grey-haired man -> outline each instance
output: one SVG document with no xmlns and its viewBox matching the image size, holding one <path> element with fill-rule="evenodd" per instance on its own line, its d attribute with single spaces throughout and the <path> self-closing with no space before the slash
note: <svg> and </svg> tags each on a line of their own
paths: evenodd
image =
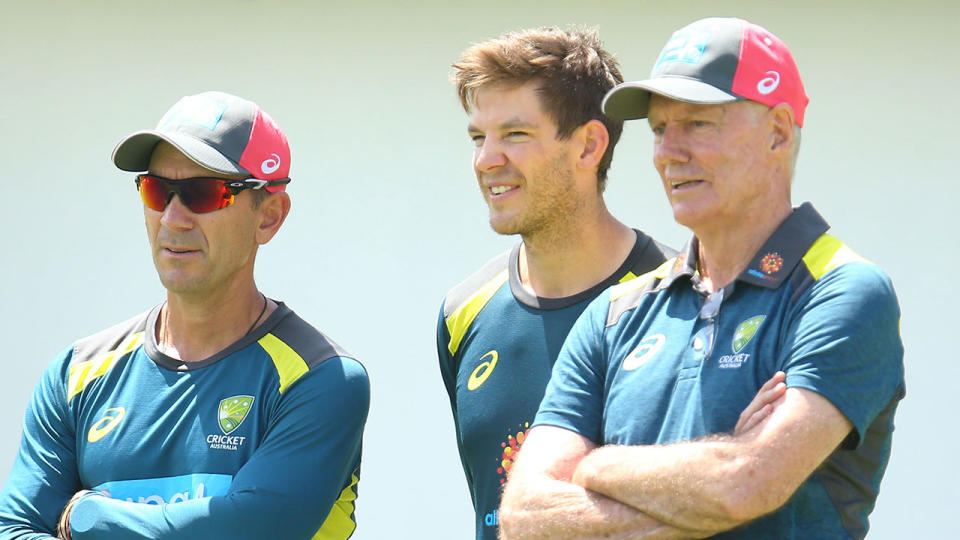
<svg viewBox="0 0 960 540">
<path fill-rule="evenodd" d="M 828 226 L 809 203 L 792 208 L 790 187 L 807 100 L 793 57 L 781 40 L 764 28 L 740 19 L 702 19 L 675 32 L 660 55 L 649 80 L 620 84 L 605 97 L 605 114 L 620 119 L 648 118 L 654 137 L 654 160 L 676 220 L 695 234 L 681 254 L 655 272 L 610 289 L 590 305 L 568 335 L 535 421 L 507 487 L 500 516 L 504 538 L 735 538 L 863 538 L 889 456 L 895 409 L 904 392 L 898 304 L 888 276 L 827 232 Z M 739 412 L 769 377 L 783 371 L 787 388 L 770 415 L 747 430 L 734 431 Z"/>
</svg>

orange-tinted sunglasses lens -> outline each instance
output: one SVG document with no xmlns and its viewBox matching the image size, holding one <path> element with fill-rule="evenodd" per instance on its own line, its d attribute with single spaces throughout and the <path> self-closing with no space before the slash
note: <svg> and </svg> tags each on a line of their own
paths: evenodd
<svg viewBox="0 0 960 540">
<path fill-rule="evenodd" d="M 142 200 L 147 207 L 157 211 L 163 211 L 173 195 L 177 195 L 183 204 L 193 213 L 205 213 L 224 208 L 232 204 L 234 200 L 234 193 L 226 186 L 226 180 L 211 178 L 195 178 L 180 180 L 172 180 L 152 175 L 142 174 L 137 176 L 137 184 Z"/>
</svg>

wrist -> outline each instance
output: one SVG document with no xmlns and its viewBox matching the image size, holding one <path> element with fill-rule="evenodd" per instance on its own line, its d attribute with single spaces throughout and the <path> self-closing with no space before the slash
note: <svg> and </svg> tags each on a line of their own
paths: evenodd
<svg viewBox="0 0 960 540">
<path fill-rule="evenodd" d="M 91 495 L 99 495 L 102 493 L 92 490 L 84 489 L 74 494 L 65 506 L 58 521 L 56 530 L 57 538 L 64 540 L 72 540 L 72 531 L 70 525 L 70 517 L 73 509 L 79 500 Z"/>
</svg>

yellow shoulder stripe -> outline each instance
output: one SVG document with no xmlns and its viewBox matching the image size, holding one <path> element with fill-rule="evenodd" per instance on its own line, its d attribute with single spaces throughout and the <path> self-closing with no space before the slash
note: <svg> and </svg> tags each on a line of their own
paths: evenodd
<svg viewBox="0 0 960 540">
<path fill-rule="evenodd" d="M 643 288 L 653 279 L 662 279 L 668 276 L 676 259 L 669 259 L 653 270 L 629 280 L 625 278 L 615 285 L 610 288 L 610 301 L 612 302 L 632 292 Z M 632 272 L 627 275 L 633 275 Z"/>
<path fill-rule="evenodd" d="M 829 234 L 822 234 L 811 246 L 803 257 L 803 261 L 814 279 L 818 280 L 829 271 L 844 264 L 852 262 L 866 262 L 868 261 L 846 246 L 843 242 Z"/>
<path fill-rule="evenodd" d="M 504 269 L 480 288 L 472 295 L 445 320 L 450 337 L 448 348 L 450 355 L 455 354 L 470 325 L 486 304 L 493 296 L 499 288 L 508 279 L 508 270 Z"/>
<path fill-rule="evenodd" d="M 622 277 L 621 277 L 618 283 L 623 283 L 631 280 L 637 277 L 638 276 L 631 271 L 627 271 L 629 272 Z"/>
<path fill-rule="evenodd" d="M 71 365 L 69 371 L 67 398 L 68 402 L 87 387 L 92 382 L 105 374 L 111 369 L 118 359 L 131 352 L 143 342 L 143 331 L 128 336 L 116 349 L 108 352 L 101 356 Z"/>
<path fill-rule="evenodd" d="M 350 484 L 342 490 L 338 499 L 330 511 L 323 524 L 311 540 L 343 540 L 349 538 L 357 526 L 351 517 L 355 508 L 355 501 L 357 497 L 355 487 L 359 479 L 357 475 L 352 474 Z"/>
<path fill-rule="evenodd" d="M 284 342 L 272 334 L 268 333 L 257 341 L 270 356 L 277 370 L 280 380 L 279 393 L 284 393 L 287 388 L 302 376 L 308 372 L 308 366 L 301 356 Z"/>
</svg>

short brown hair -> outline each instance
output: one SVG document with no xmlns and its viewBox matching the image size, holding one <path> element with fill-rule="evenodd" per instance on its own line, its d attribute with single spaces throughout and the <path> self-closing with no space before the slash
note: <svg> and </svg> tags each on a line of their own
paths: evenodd
<svg viewBox="0 0 960 540">
<path fill-rule="evenodd" d="M 614 148 L 621 135 L 623 123 L 604 116 L 601 109 L 603 98 L 609 89 L 623 81 L 617 61 L 605 50 L 595 30 L 579 29 L 565 30 L 551 27 L 508 32 L 497 38 L 473 45 L 464 51 L 459 61 L 453 64 L 453 79 L 462 105 L 469 114 L 475 102 L 476 92 L 484 86 L 496 84 L 523 85 L 532 82 L 538 83 L 542 108 L 557 124 L 558 132 L 557 137 L 562 140 L 570 137 L 575 129 L 594 119 L 601 121 L 609 133 L 609 144 L 598 166 L 598 188 L 603 190 L 612 159 Z"/>
</svg>

